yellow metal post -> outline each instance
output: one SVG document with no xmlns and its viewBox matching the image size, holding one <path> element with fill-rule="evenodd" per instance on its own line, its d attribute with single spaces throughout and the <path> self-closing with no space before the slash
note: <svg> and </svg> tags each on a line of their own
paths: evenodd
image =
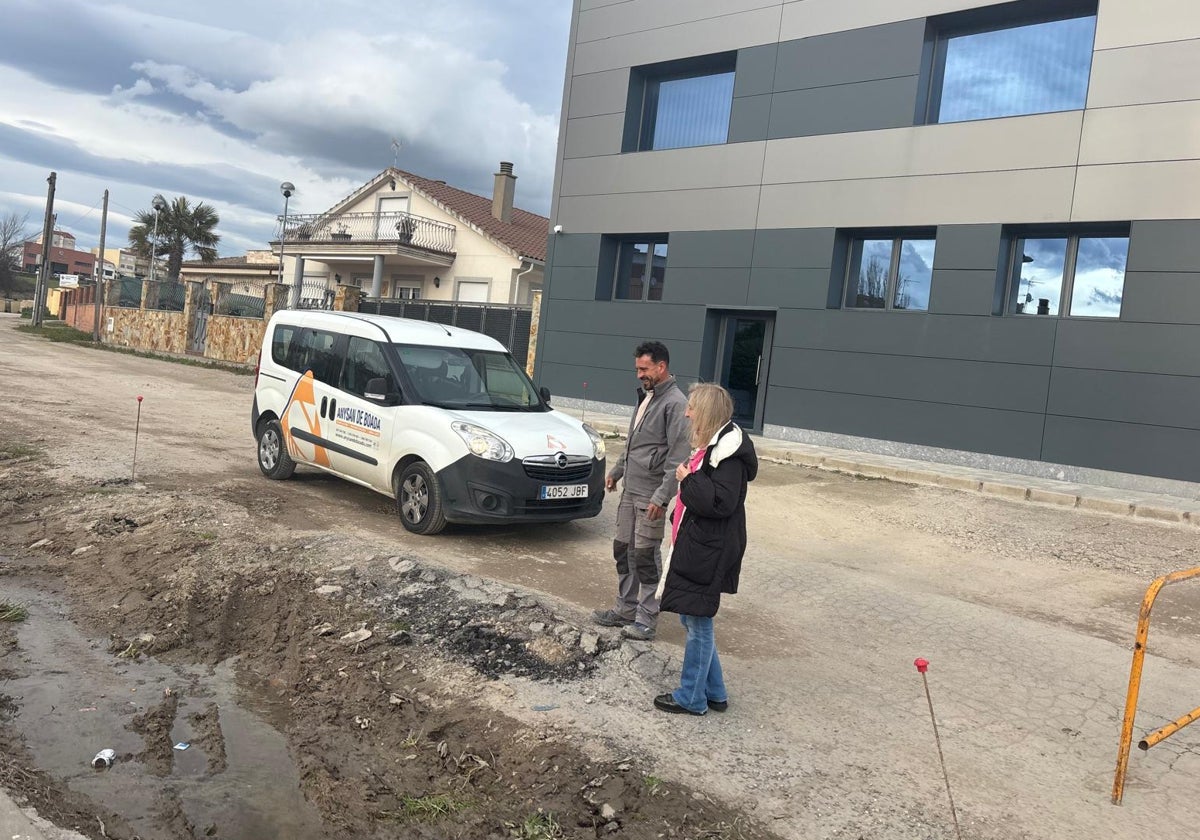
<svg viewBox="0 0 1200 840">
<path fill-rule="evenodd" d="M 1138 622 L 1117 762 L 1112 794 L 1112 804 L 1121 805 L 1127 769 L 1143 665 L 1148 637 L 1150 616 L 1153 605 L 1161 589 L 1166 585 L 1200 575 L 1200 566 L 1192 569 L 1174 572 L 1154 580 L 1148 588 L 1142 602 Z M 1191 720 L 1181 723 L 1177 721 L 1173 733 Z M 1160 740 L 1172 733 L 1168 732 L 1153 742 Z M 1146 749 L 1153 744 L 1147 744 Z"/>
</svg>

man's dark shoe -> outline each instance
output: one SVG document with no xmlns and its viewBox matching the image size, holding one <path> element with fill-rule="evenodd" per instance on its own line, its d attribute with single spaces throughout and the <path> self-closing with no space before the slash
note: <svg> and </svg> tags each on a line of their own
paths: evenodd
<svg viewBox="0 0 1200 840">
<path fill-rule="evenodd" d="M 727 711 L 729 704 L 727 700 L 723 701 L 718 701 L 709 699 L 707 703 L 709 709 L 716 712 L 723 712 Z"/>
<path fill-rule="evenodd" d="M 594 610 L 592 616 L 593 622 L 598 625 L 608 627 L 622 627 L 633 624 L 635 620 L 625 618 L 615 611 L 610 609 L 604 610 Z"/>
<path fill-rule="evenodd" d="M 666 693 L 655 697 L 653 702 L 655 707 L 664 712 L 678 714 L 703 715 L 703 712 L 694 712 L 678 704 L 671 693 Z"/>
</svg>

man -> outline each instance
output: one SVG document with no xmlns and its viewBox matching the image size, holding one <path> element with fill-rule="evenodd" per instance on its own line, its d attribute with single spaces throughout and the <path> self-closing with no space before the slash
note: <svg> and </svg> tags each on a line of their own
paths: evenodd
<svg viewBox="0 0 1200 840">
<path fill-rule="evenodd" d="M 635 349 L 635 370 L 641 385 L 638 405 L 629 429 L 626 449 L 606 477 L 606 490 L 613 492 L 619 479 L 625 479 L 618 510 L 614 552 L 618 577 L 618 593 L 614 608 L 594 611 L 593 620 L 602 626 L 621 627 L 626 637 L 647 641 L 655 638 L 659 604 L 655 594 L 661 571 L 661 549 L 667 509 L 678 488 L 674 470 L 690 453 L 689 423 L 685 415 L 688 400 L 669 371 L 669 352 L 664 344 L 650 340 Z"/>
</svg>

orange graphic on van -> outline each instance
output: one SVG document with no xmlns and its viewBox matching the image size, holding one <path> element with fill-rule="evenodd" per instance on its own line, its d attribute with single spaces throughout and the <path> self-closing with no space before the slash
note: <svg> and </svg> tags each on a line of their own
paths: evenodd
<svg viewBox="0 0 1200 840">
<path fill-rule="evenodd" d="M 284 410 L 282 426 L 289 453 L 294 459 L 328 468 L 331 464 L 326 448 L 310 440 L 302 440 L 292 433 L 293 429 L 305 432 L 309 436 L 322 439 L 321 421 L 317 410 L 312 371 L 306 371 L 299 379 Z M 312 451 L 311 457 L 307 451 L 310 447 Z"/>
</svg>

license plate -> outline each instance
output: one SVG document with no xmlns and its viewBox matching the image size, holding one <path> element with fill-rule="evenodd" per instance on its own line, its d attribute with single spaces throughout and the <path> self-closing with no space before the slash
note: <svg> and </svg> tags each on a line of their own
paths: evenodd
<svg viewBox="0 0 1200 840">
<path fill-rule="evenodd" d="M 540 488 L 539 499 L 543 500 L 566 499 L 573 499 L 586 498 L 588 495 L 588 484 L 577 484 L 575 485 L 544 485 Z"/>
</svg>

